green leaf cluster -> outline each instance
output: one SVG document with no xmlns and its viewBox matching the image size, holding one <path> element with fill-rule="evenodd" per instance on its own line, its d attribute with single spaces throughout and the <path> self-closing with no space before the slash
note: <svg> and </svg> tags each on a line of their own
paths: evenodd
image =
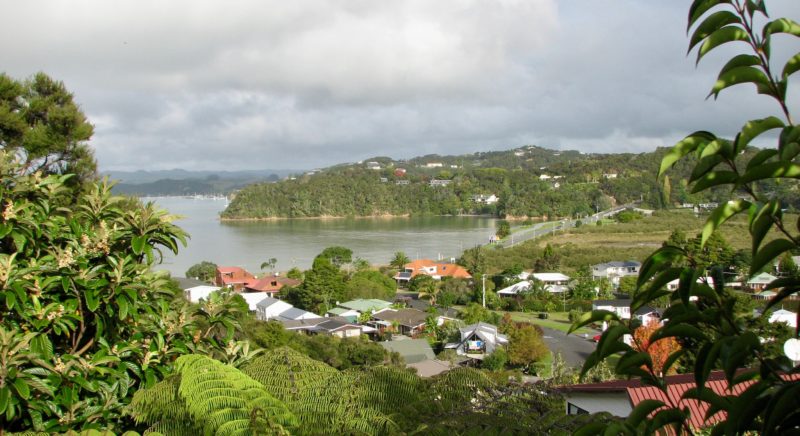
<svg viewBox="0 0 800 436">
<path fill-rule="evenodd" d="M 781 256 L 800 249 L 800 227 L 785 222 L 783 212 L 785 198 L 764 192 L 761 183 L 799 178 L 800 128 L 793 121 L 786 98 L 789 78 L 798 68 L 799 53 L 790 58 L 780 70 L 774 68 L 771 56 L 773 39 L 779 34 L 795 43 L 800 37 L 800 25 L 788 18 L 770 19 L 764 0 L 694 0 L 689 11 L 690 51 L 697 47 L 697 61 L 721 46 L 735 43 L 746 49 L 723 66 L 709 95 L 716 98 L 729 87 L 747 83 L 755 85 L 756 91 L 777 103 L 779 114 L 747 121 L 733 139 L 723 138 L 706 131 L 694 132 L 678 143 L 665 155 L 660 168 L 660 175 L 692 155 L 696 161 L 689 180 L 694 193 L 724 187 L 737 195 L 712 212 L 694 244 L 682 244 L 678 237 L 655 252 L 643 263 L 631 304 L 631 312 L 666 296 L 671 304 L 663 314 L 664 324 L 651 335 L 650 340 L 673 337 L 684 347 L 667 357 L 662 371 L 688 364 L 697 386 L 684 394 L 682 399 L 696 399 L 709 404 L 707 418 L 720 411 L 726 412 L 725 419 L 709 425 L 711 434 L 787 434 L 797 430 L 800 382 L 787 378 L 787 374 L 797 373 L 798 368 L 782 354 L 779 341 L 786 337 L 765 325 L 769 312 L 755 318 L 743 308 L 737 297 L 724 288 L 720 255 L 716 231 L 735 215 L 746 215 L 752 246 L 748 277 L 774 263 Z M 583 369 L 584 373 L 612 355 L 620 357 L 614 369 L 619 376 L 634 377 L 666 393 L 667 385 L 662 373 L 654 370 L 651 357 L 639 347 L 626 344 L 622 338 L 633 333 L 631 325 L 610 312 L 595 311 L 584 316 L 573 328 L 595 322 L 606 322 L 610 324 Z M 589 425 L 582 430 L 583 434 L 652 433 L 670 427 L 674 432 L 692 434 L 695 430 L 688 425 L 689 411 L 671 399 L 668 403 L 652 400 L 641 402 L 624 422 Z M 769 309 L 800 290 L 800 281 L 792 275 L 776 280 L 766 287 L 778 293 L 767 305 Z M 726 395 L 704 386 L 712 370 L 722 370 L 730 386 L 738 385 L 738 395 Z M 745 152 L 751 142 L 768 133 L 776 133 L 777 145 L 749 156 Z M 665 284 L 678 279 L 678 289 L 672 292 L 665 290 Z M 769 231 L 780 233 L 778 238 L 764 242 Z"/>
</svg>

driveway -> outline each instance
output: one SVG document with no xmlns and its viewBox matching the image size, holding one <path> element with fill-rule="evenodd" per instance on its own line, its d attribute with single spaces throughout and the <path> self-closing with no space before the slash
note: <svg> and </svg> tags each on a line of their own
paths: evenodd
<svg viewBox="0 0 800 436">
<path fill-rule="evenodd" d="M 566 362 L 570 366 L 580 369 L 584 363 L 585 359 L 595 350 L 596 345 L 591 339 L 594 333 L 588 335 L 588 340 L 581 335 L 577 335 L 573 334 L 569 335 L 563 332 L 557 330 L 546 328 L 542 328 L 544 335 L 544 339 L 550 349 L 554 354 L 560 352 Z"/>
</svg>

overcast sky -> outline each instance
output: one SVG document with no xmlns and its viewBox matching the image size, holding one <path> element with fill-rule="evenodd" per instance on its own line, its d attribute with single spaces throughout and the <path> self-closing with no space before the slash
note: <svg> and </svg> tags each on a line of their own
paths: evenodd
<svg viewBox="0 0 800 436">
<path fill-rule="evenodd" d="M 381 155 L 401 159 L 427 154 L 455 154 L 508 149 L 531 144 L 556 149 L 576 149 L 588 152 L 647 151 L 672 143 L 694 130 L 705 129 L 730 135 L 748 119 L 776 113 L 776 106 L 765 97 L 756 96 L 750 85 L 724 92 L 718 101 L 703 100 L 731 51 L 713 53 L 696 69 L 693 55 L 687 58 L 686 15 L 690 0 L 285 0 L 97 1 L 25 0 L 5 3 L 0 34 L 3 71 L 19 79 L 43 71 L 65 83 L 97 129 L 91 142 L 102 170 L 171 169 L 309 169 Z M 772 15 L 800 20 L 800 0 L 773 0 L 768 3 Z M 785 38 L 777 56 L 800 51 L 796 40 Z M 790 91 L 794 110 L 800 95 L 796 87 Z"/>
</svg>

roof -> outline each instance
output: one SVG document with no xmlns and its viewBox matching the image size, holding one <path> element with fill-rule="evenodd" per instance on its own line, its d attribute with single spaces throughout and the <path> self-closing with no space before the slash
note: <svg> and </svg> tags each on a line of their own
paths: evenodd
<svg viewBox="0 0 800 436">
<path fill-rule="evenodd" d="M 290 330 L 298 330 L 311 329 L 316 326 L 320 324 L 329 320 L 336 320 L 341 321 L 347 323 L 350 321 L 345 318 L 337 317 L 328 317 L 326 318 L 321 317 L 317 318 L 310 318 L 293 320 L 277 319 L 283 325 L 285 329 Z"/>
<path fill-rule="evenodd" d="M 354 311 L 353 309 L 341 308 L 342 307 L 337 307 L 327 311 L 327 313 L 330 313 L 336 315 L 342 315 L 349 312 Z"/>
<path fill-rule="evenodd" d="M 425 323 L 427 319 L 431 314 L 414 309 L 405 308 L 396 310 L 392 309 L 384 310 L 373 314 L 372 317 L 378 320 L 392 322 L 396 322 L 401 325 L 413 328 Z"/>
<path fill-rule="evenodd" d="M 209 283 L 199 280 L 192 278 L 176 277 L 171 278 L 177 283 L 179 288 L 183 290 L 199 286 L 209 285 Z"/>
<path fill-rule="evenodd" d="M 618 268 L 622 267 L 635 268 L 641 267 L 641 263 L 637 261 L 611 261 L 594 265 L 593 266 L 594 269 L 606 269 L 611 267 Z"/>
<path fill-rule="evenodd" d="M 630 380 L 616 380 L 594 383 L 577 384 L 560 386 L 558 390 L 562 392 L 583 392 L 587 393 L 598 392 L 622 392 L 631 387 L 640 387 L 642 385 L 639 379 L 632 379 Z M 679 383 L 687 383 L 694 382 L 694 374 L 690 373 L 688 374 L 683 374 L 667 376 L 666 380 L 668 384 Z M 709 381 L 725 379 L 724 371 L 711 371 L 708 378 Z"/>
<path fill-rule="evenodd" d="M 270 276 L 266 276 L 256 280 L 245 284 L 245 287 L 254 291 L 267 292 L 272 292 L 280 290 L 285 286 L 296 286 L 302 283 L 300 280 L 292 279 L 284 277 Z"/>
<path fill-rule="evenodd" d="M 385 300 L 375 299 L 357 299 L 355 300 L 347 301 L 343 303 L 338 304 L 339 307 L 343 307 L 349 309 L 356 310 L 360 312 L 367 312 L 378 309 L 378 310 L 383 309 L 390 307 L 393 304 Z"/>
<path fill-rule="evenodd" d="M 632 300 L 628 299 L 623 299 L 605 300 L 599 299 L 597 300 L 593 300 L 592 303 L 593 307 L 605 306 L 620 307 L 629 307 Z"/>
<path fill-rule="evenodd" d="M 224 266 L 217 266 L 217 271 L 221 273 L 234 273 L 241 272 L 243 273 L 247 271 L 243 269 L 244 268 L 234 266 L 230 267 Z"/>
<path fill-rule="evenodd" d="M 253 311 L 257 310 L 257 304 L 261 302 L 264 298 L 268 298 L 262 293 L 239 293 L 240 296 L 246 301 L 249 307 L 249 310 Z"/>
<path fill-rule="evenodd" d="M 320 318 L 320 316 L 313 313 L 294 307 L 289 308 L 279 313 L 279 317 L 284 319 L 295 320 L 303 318 Z"/>
<path fill-rule="evenodd" d="M 265 309 L 275 304 L 280 303 L 286 304 L 289 305 L 289 303 L 284 302 L 275 298 L 264 296 L 262 300 L 255 305 L 259 308 Z"/>
<path fill-rule="evenodd" d="M 411 272 L 411 277 L 423 274 L 434 276 L 444 277 L 463 278 L 468 279 L 472 277 L 465 268 L 457 264 L 440 262 L 428 259 L 418 259 L 404 265 L 404 269 Z M 394 276 L 397 278 L 407 278 L 407 275 L 401 275 L 405 272 L 401 272 Z M 435 273 L 427 273 L 426 270 L 431 268 L 435 268 Z"/>
<path fill-rule="evenodd" d="M 407 367 L 415 368 L 419 377 L 431 377 L 442 373 L 448 371 L 454 367 L 450 362 L 436 359 L 431 360 L 426 360 L 419 362 L 407 364 Z"/>
<path fill-rule="evenodd" d="M 626 390 L 633 408 L 642 402 L 648 400 L 658 400 L 667 404 L 682 397 L 688 390 L 696 387 L 696 383 L 692 380 L 684 383 L 670 383 L 667 387 L 667 394 L 652 386 L 627 387 Z M 724 411 L 718 412 L 707 419 L 705 417 L 709 409 L 708 403 L 692 399 L 679 399 L 678 404 L 678 409 L 686 409 L 690 412 L 689 421 L 690 426 L 694 428 L 707 427 L 725 419 L 727 415 Z M 723 378 L 706 381 L 705 388 L 711 390 L 718 395 L 723 396 L 731 395 L 739 396 L 755 382 L 750 380 L 732 386 Z M 785 375 L 784 380 L 800 381 L 800 374 Z M 651 413 L 651 417 L 661 409 L 660 407 Z"/>
<path fill-rule="evenodd" d="M 777 277 L 765 272 L 756 275 L 751 278 L 746 282 L 751 285 L 756 284 L 768 284 L 777 279 Z"/>
<path fill-rule="evenodd" d="M 498 295 L 499 294 L 515 295 L 529 290 L 532 284 L 528 281 L 522 281 L 497 291 Z"/>
<path fill-rule="evenodd" d="M 469 325 L 459 329 L 462 337 L 462 341 L 473 334 L 476 335 L 485 341 L 494 343 L 497 342 L 508 342 L 507 335 L 499 334 L 496 326 L 483 322 L 479 322 L 475 324 Z"/>
<path fill-rule="evenodd" d="M 390 352 L 396 352 L 402 356 L 407 364 L 417 363 L 423 361 L 435 359 L 435 355 L 430 345 L 426 339 L 410 339 L 406 340 L 400 340 L 379 342 L 380 345 Z"/>
<path fill-rule="evenodd" d="M 561 273 L 533 273 L 532 276 L 537 280 L 545 282 L 560 281 L 569 281 L 571 278 Z"/>
<path fill-rule="evenodd" d="M 320 323 L 315 326 L 314 330 L 331 332 L 339 330 L 356 329 L 361 329 L 360 325 L 353 324 L 347 321 L 343 321 L 338 319 L 327 318 L 326 320 Z"/>
<path fill-rule="evenodd" d="M 661 313 L 662 312 L 658 309 L 654 308 L 650 306 L 643 306 L 641 307 L 635 311 L 634 315 L 640 315 L 638 316 L 646 315 L 652 313 L 657 313 L 660 317 Z"/>
</svg>

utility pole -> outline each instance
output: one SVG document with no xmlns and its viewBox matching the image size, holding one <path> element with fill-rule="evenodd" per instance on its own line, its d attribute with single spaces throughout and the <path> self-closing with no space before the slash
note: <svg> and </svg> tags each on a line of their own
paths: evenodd
<svg viewBox="0 0 800 436">
<path fill-rule="evenodd" d="M 485 298 L 486 298 L 485 287 L 485 274 L 482 274 L 482 305 L 484 309 L 486 307 L 486 303 Z"/>
</svg>

